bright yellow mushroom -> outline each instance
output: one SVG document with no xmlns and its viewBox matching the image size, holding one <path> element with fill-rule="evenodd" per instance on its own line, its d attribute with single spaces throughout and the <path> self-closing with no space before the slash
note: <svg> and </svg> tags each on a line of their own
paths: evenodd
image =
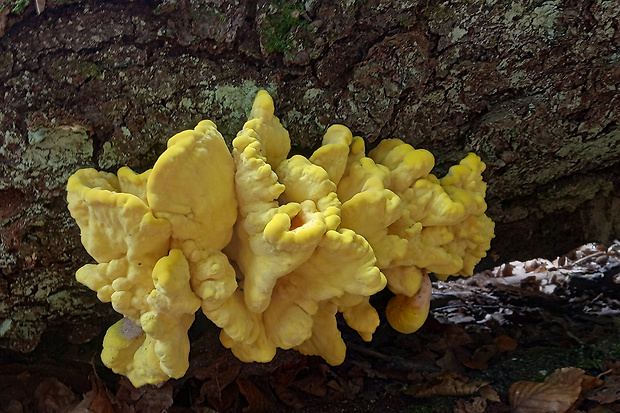
<svg viewBox="0 0 620 413">
<path fill-rule="evenodd" d="M 154 217 L 149 207 L 139 198 L 132 194 L 122 192 L 118 179 L 112 174 L 91 169 L 81 169 L 70 177 L 67 184 L 69 208 L 71 214 L 81 229 L 81 240 L 87 251 L 99 264 L 86 264 L 76 272 L 77 280 L 97 292 L 99 299 L 104 302 L 111 302 L 116 311 L 134 319 L 139 318 L 147 296 L 153 288 L 151 273 L 158 259 L 168 253 L 171 229 L 168 221 Z"/>
<path fill-rule="evenodd" d="M 389 301 L 386 310 L 386 316 L 391 326 L 396 330 L 402 333 L 407 334 L 415 332 L 423 325 L 427 318 L 429 312 L 432 289 L 432 285 L 428 275 L 423 275 L 418 291 L 413 296 L 409 296 L 398 294 Z"/>
<path fill-rule="evenodd" d="M 115 310 L 127 317 L 108 330 L 102 360 L 116 372 L 127 375 L 136 387 L 145 383 L 158 383 L 184 374 L 188 365 L 189 344 L 187 332 L 201 303 L 205 309 L 215 310 L 231 297 L 237 286 L 234 270 L 221 250 L 230 240 L 234 223 L 237 217 L 234 184 L 234 164 L 223 139 L 210 121 L 203 121 L 193 130 L 179 133 L 169 140 L 168 147 L 151 170 L 138 175 L 126 167 L 120 169 L 118 175 L 87 169 L 77 171 L 67 183 L 69 210 L 81 229 L 82 243 L 98 264 L 87 264 L 76 272 L 76 279 L 97 292 L 102 301 L 111 301 Z M 141 333 L 127 338 L 122 327 L 132 323 Z"/>
<path fill-rule="evenodd" d="M 273 100 L 266 91 L 258 92 L 248 120 L 234 140 L 232 156 L 212 121 L 202 121 L 193 129 L 174 135 L 153 168 L 139 175 L 124 166 L 117 175 L 88 169 L 77 171 L 67 183 L 69 209 L 81 229 L 82 243 L 98 264 L 87 264 L 76 272 L 77 279 L 95 291 L 102 301 L 108 301 L 125 317 L 107 331 L 101 360 L 116 372 L 127 376 L 135 386 L 181 377 L 188 368 L 189 341 L 186 335 L 198 306 L 221 330 L 220 341 L 243 361 L 269 362 L 280 347 L 323 357 L 329 364 L 342 364 L 347 350 L 337 327 L 336 314 L 340 311 L 347 323 L 369 342 L 380 321 L 368 298 L 387 286 L 394 294 L 385 311 L 392 327 L 407 334 L 419 329 L 428 315 L 431 293 L 430 272 L 443 279 L 450 275 L 469 275 L 490 246 L 495 224 L 486 216 L 484 163 L 472 153 L 440 179 L 431 174 L 435 160 L 430 152 L 414 148 L 397 139 L 384 140 L 366 156 L 364 141 L 342 125 L 328 127 L 321 146 L 308 158 L 298 155 L 289 158 L 290 136 L 275 115 Z"/>
<path fill-rule="evenodd" d="M 118 322 L 109 329 L 104 339 L 102 355 L 101 356 L 103 363 L 117 373 L 127 376 L 135 387 L 147 384 L 157 384 L 172 378 L 181 378 L 189 367 L 188 359 L 190 347 L 187 331 L 194 320 L 194 313 L 200 306 L 200 300 L 192 291 L 189 284 L 189 266 L 180 250 L 172 249 L 169 255 L 160 259 L 153 270 L 154 288 L 146 299 L 147 303 L 138 323 L 126 317 Z"/>
<path fill-rule="evenodd" d="M 378 314 L 368 303 L 368 297 L 384 288 L 387 281 L 376 266 L 374 253 L 365 239 L 351 230 L 341 228 L 340 204 L 334 180 L 339 180 L 346 166 L 351 133 L 344 127 L 333 127 L 328 130 L 323 146 L 309 159 L 297 155 L 286 159 L 287 153 L 274 151 L 274 143 L 290 148 L 283 140 L 288 134 L 273 113 L 273 103 L 268 95 L 262 92 L 257 95 L 250 119 L 234 141 L 232 154 L 236 164 L 235 184 L 239 203 L 239 218 L 235 226 L 235 233 L 225 252 L 238 268 L 239 290 L 223 307 L 229 310 L 206 313 L 215 323 L 222 327 L 221 342 L 243 361 L 270 361 L 278 348 L 294 348 L 306 354 L 320 355 L 333 365 L 344 361 L 344 345 L 336 326 L 335 313 L 341 311 L 363 338 L 369 340 L 379 322 Z M 332 337 L 328 341 L 316 335 Z M 345 301 L 344 296 L 354 297 Z"/>
<path fill-rule="evenodd" d="M 401 200 L 392 190 L 388 189 L 391 179 L 390 169 L 365 156 L 357 155 L 364 153 L 364 143 L 360 137 L 354 137 L 352 143 L 351 155 L 337 189 L 339 198 L 342 202 L 342 227 L 348 228 L 365 237 L 374 250 L 379 268 L 389 268 L 393 261 L 401 258 L 405 255 L 407 247 L 407 240 L 394 234 L 390 234 L 388 229 L 391 224 L 401 217 L 403 208 Z"/>
<path fill-rule="evenodd" d="M 413 332 L 421 326 L 428 312 L 430 297 L 430 287 L 425 287 L 428 273 L 434 273 L 440 280 L 452 275 L 472 275 L 474 266 L 485 256 L 493 236 L 494 223 L 485 215 L 486 205 L 484 200 L 486 184 L 481 180 L 485 165 L 476 155 L 470 154 L 457 165 L 453 166 L 444 178 L 439 179 L 430 173 L 434 165 L 434 158 L 429 152 L 414 148 L 397 139 L 383 140 L 369 155 L 378 163 L 384 164 L 390 171 L 389 189 L 393 191 L 403 204 L 402 214 L 387 227 L 387 233 L 406 241 L 406 252 L 401 256 L 394 258 L 386 267 L 380 267 L 388 279 L 389 288 L 397 295 L 390 302 L 386 310 L 390 324 L 400 332 Z"/>
</svg>

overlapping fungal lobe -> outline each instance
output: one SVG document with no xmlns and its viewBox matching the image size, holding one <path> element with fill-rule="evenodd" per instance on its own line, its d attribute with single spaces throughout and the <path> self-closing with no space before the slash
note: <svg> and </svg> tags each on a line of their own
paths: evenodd
<svg viewBox="0 0 620 413">
<path fill-rule="evenodd" d="M 439 179 L 430 173 L 417 179 L 403 189 L 394 189 L 403 203 L 405 210 L 400 220 L 395 223 L 388 229 L 408 240 L 408 252 L 404 260 L 396 263 L 407 265 L 414 264 L 425 272 L 431 272 L 442 279 L 450 275 L 472 275 L 473 267 L 484 255 L 493 236 L 493 222 L 483 213 L 487 210 L 484 198 L 486 187 L 481 176 L 485 166 L 476 155 L 470 154 L 457 165 L 451 167 L 446 177 Z M 417 151 L 410 147 L 413 154 Z"/>
<path fill-rule="evenodd" d="M 387 268 L 393 260 L 403 257 L 406 253 L 407 241 L 400 237 L 389 233 L 388 227 L 402 216 L 403 206 L 401 200 L 395 193 L 388 188 L 391 178 L 390 171 L 384 166 L 365 156 L 363 139 L 356 137 L 352 141 L 350 158 L 342 178 L 338 184 L 338 194 L 342 203 L 342 226 L 353 230 L 364 237 L 371 245 L 375 254 L 379 268 Z"/>
<path fill-rule="evenodd" d="M 193 130 L 180 133 L 169 139 L 168 147 L 151 170 L 139 175 L 126 167 L 119 169 L 118 175 L 87 169 L 76 171 L 67 184 L 69 209 L 81 230 L 83 245 L 99 264 L 88 264 L 76 272 L 79 281 L 97 292 L 101 301 L 111 301 L 114 309 L 126 317 L 108 330 L 101 359 L 117 373 L 124 374 L 137 386 L 147 383 L 155 384 L 184 374 L 188 367 L 189 343 L 187 332 L 201 303 L 217 307 L 232 295 L 237 287 L 234 270 L 220 250 L 229 242 L 236 217 L 236 201 L 233 187 L 234 165 L 222 137 L 211 122 L 203 121 Z M 137 334 L 125 335 L 121 326 L 133 325 Z"/>
<path fill-rule="evenodd" d="M 403 294 L 396 294 L 388 303 L 386 307 L 386 316 L 388 321 L 393 328 L 399 332 L 407 334 L 415 332 L 423 325 L 427 318 L 430 308 L 430 302 L 432 291 L 432 285 L 428 274 L 419 275 L 419 282 L 417 281 L 418 277 L 416 274 L 416 281 L 418 285 L 416 293 L 411 296 Z"/>
<path fill-rule="evenodd" d="M 417 330 L 423 323 L 428 312 L 430 297 L 430 284 L 426 274 L 433 273 L 439 278 L 445 279 L 450 275 L 472 275 L 474 266 L 485 256 L 493 236 L 494 223 L 485 215 L 486 207 L 484 200 L 486 188 L 481 175 L 486 165 L 476 155 L 470 154 L 457 165 L 453 166 L 444 178 L 439 179 L 430 173 L 434 165 L 434 158 L 428 151 L 416 149 L 397 139 L 383 140 L 368 156 L 389 169 L 390 177 L 387 187 L 395 193 L 402 203 L 402 214 L 387 227 L 387 233 L 406 241 L 405 254 L 396 257 L 386 266 L 379 266 L 388 279 L 389 288 L 397 295 L 387 307 L 388 320 L 396 330 L 407 333 Z"/>
<path fill-rule="evenodd" d="M 474 266 L 485 254 L 493 234 L 493 223 L 484 213 L 486 209 L 484 198 L 486 187 L 481 176 L 484 165 L 477 156 L 470 154 L 457 165 L 452 167 L 446 177 L 439 179 L 430 173 L 434 166 L 434 158 L 430 152 L 414 148 L 398 139 L 386 139 L 366 156 L 363 140 L 357 136 L 349 140 L 346 165 L 336 182 L 338 197 L 341 202 L 341 226 L 352 230 L 367 240 L 375 254 L 377 267 L 385 274 L 390 290 L 396 294 L 388 306 L 387 312 L 388 320 L 398 331 L 409 333 L 415 331 L 422 325 L 428 314 L 431 288 L 428 276 L 431 272 L 442 278 L 452 275 L 471 275 Z"/>
<path fill-rule="evenodd" d="M 237 357 L 245 361 L 269 361 L 275 354 L 276 348 L 294 348 L 307 354 L 318 354 L 334 365 L 344 361 L 345 347 L 336 325 L 336 311 L 346 313 L 365 339 L 369 339 L 380 321 L 376 312 L 367 302 L 368 297 L 384 288 L 386 280 L 377 267 L 372 249 L 364 238 L 350 230 L 340 228 L 340 203 L 334 182 L 344 171 L 348 149 L 347 132 L 337 128 L 327 132 L 325 145 L 310 160 L 298 155 L 287 159 L 288 152 L 274 150 L 279 147 L 290 148 L 288 133 L 273 114 L 273 102 L 267 92 L 258 92 L 251 114 L 254 118 L 249 120 L 233 142 L 233 155 L 236 165 L 235 185 L 239 202 L 239 215 L 233 239 L 225 251 L 239 270 L 240 288 L 227 305 L 234 317 L 221 311 L 206 314 L 223 328 L 221 338 L 224 345 L 230 348 Z M 342 154 L 335 157 L 330 151 Z"/>
<path fill-rule="evenodd" d="M 147 182 L 146 196 L 155 216 L 165 219 L 170 222 L 172 232 L 171 247 L 182 250 L 189 263 L 192 288 L 203 301 L 203 307 L 209 309 L 218 308 L 237 288 L 234 269 L 230 265 L 227 258 L 221 251 L 230 241 L 237 216 L 237 202 L 234 187 L 234 164 L 223 138 L 211 121 L 201 121 L 193 130 L 186 130 L 169 138 L 167 150 L 159 157 Z"/>
<path fill-rule="evenodd" d="M 373 251 L 367 241 L 361 236 L 350 230 L 341 228 L 337 230 L 329 230 L 311 258 L 292 273 L 289 281 L 296 287 L 299 294 L 318 302 L 320 311 L 313 318 L 312 331 L 318 332 L 295 348 L 305 354 L 321 356 L 331 364 L 341 364 L 345 359 L 345 346 L 336 325 L 335 312 L 342 312 L 348 325 L 356 330 L 364 340 L 370 341 L 375 330 L 379 324 L 379 317 L 376 311 L 368 302 L 369 297 L 384 288 L 386 284 L 386 278 L 375 265 L 376 261 Z M 331 318 L 326 319 L 325 311 L 331 311 Z M 326 344 L 324 335 L 330 338 L 330 344 Z"/>
<path fill-rule="evenodd" d="M 101 357 L 104 364 L 117 373 L 127 376 L 135 387 L 147 384 L 157 384 L 172 378 L 181 378 L 189 367 L 188 355 L 190 345 L 187 332 L 194 320 L 194 313 L 200 306 L 200 299 L 191 291 L 189 283 L 189 266 L 181 250 L 173 249 L 168 256 L 162 257 L 157 263 L 153 271 L 154 288 L 146 298 L 147 304 L 138 321 L 127 317 L 122 319 L 111 327 L 104 338 L 103 349 Z"/>
<path fill-rule="evenodd" d="M 124 191 L 123 182 L 111 173 L 99 172 L 93 169 L 81 169 L 68 179 L 68 201 L 70 213 L 80 227 L 82 243 L 87 251 L 99 264 L 86 264 L 76 272 L 77 280 L 97 292 L 99 299 L 104 302 L 111 302 L 116 311 L 134 319 L 139 318 L 141 309 L 145 306 L 146 297 L 154 287 L 151 274 L 158 259 L 168 253 L 171 230 L 170 224 L 167 220 L 156 218 L 149 207 L 136 195 Z"/>
</svg>

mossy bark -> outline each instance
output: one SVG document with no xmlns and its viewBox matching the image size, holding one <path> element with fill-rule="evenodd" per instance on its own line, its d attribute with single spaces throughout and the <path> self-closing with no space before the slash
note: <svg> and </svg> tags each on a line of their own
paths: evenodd
<svg viewBox="0 0 620 413">
<path fill-rule="evenodd" d="M 22 351 L 33 349 L 44 331 L 57 329 L 74 341 L 88 340 L 114 316 L 108 306 L 97 303 L 94 293 L 74 282 L 74 270 L 91 261 L 80 245 L 79 231 L 66 211 L 64 183 L 77 168 L 92 167 L 113 171 L 124 164 L 140 171 L 152 165 L 170 136 L 207 118 L 215 122 L 229 143 L 245 121 L 256 90 L 265 88 L 275 96 L 278 114 L 291 133 L 295 152 L 307 153 L 319 144 L 323 132 L 331 123 L 343 123 L 372 144 L 383 138 L 397 137 L 436 154 L 438 175 L 473 150 L 487 163 L 489 215 L 497 222 L 496 237 L 485 265 L 534 256 L 552 256 L 585 241 L 607 242 L 620 235 L 620 125 L 620 59 L 620 5 L 616 0 L 534 1 L 348 1 L 344 2 L 239 0 L 151 1 L 47 1 L 46 9 L 38 16 L 33 5 L 15 11 L 15 1 L 0 1 L 0 237 L 0 346 Z"/>
</svg>

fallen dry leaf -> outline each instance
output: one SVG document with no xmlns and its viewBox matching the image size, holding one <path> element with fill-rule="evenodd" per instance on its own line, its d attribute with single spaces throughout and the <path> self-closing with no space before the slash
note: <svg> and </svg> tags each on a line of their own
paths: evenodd
<svg viewBox="0 0 620 413">
<path fill-rule="evenodd" d="M 69 411 L 74 403 L 78 400 L 73 391 L 66 385 L 55 378 L 46 378 L 37 387 L 34 393 L 35 397 L 37 400 L 37 411 L 43 413 Z"/>
<path fill-rule="evenodd" d="M 509 390 L 510 403 L 513 413 L 538 413 L 545 412 L 562 413 L 567 412 L 570 408 L 578 399 L 582 391 L 582 382 L 585 376 L 585 372 L 579 368 L 567 367 L 555 371 L 541 383 L 522 381 L 513 384 Z"/>
<path fill-rule="evenodd" d="M 464 365 L 462 359 L 465 356 L 470 359 L 470 352 L 465 348 L 458 348 L 454 349 L 450 348 L 451 349 L 447 349 L 444 355 L 436 361 L 437 366 L 438 366 L 445 372 L 464 372 Z"/>
<path fill-rule="evenodd" d="M 247 400 L 248 406 L 243 409 L 243 413 L 266 413 L 274 411 L 274 407 L 262 390 L 258 387 L 248 378 L 239 377 L 236 381 L 240 391 Z"/>
<path fill-rule="evenodd" d="M 231 408 L 238 398 L 239 393 L 239 389 L 235 381 L 239 375 L 241 370 L 242 363 L 229 354 L 225 354 L 209 366 L 199 369 L 195 371 L 195 377 L 202 381 L 200 391 L 200 395 L 213 407 L 220 412 Z"/>
<path fill-rule="evenodd" d="M 35 0 L 35 5 L 37 14 L 41 14 L 44 10 L 45 8 L 46 0 Z"/>
<path fill-rule="evenodd" d="M 92 389 L 84 395 L 84 399 L 71 410 L 70 413 L 133 413 L 134 409 L 130 407 L 125 403 L 121 402 L 113 395 L 109 393 L 104 384 L 98 377 L 91 378 L 92 385 Z"/>
<path fill-rule="evenodd" d="M 464 360 L 462 361 L 465 366 L 472 369 L 484 370 L 488 368 L 488 361 L 495 357 L 499 352 L 496 344 L 489 344 L 488 345 L 484 345 L 477 348 L 468 360 Z"/>
<path fill-rule="evenodd" d="M 126 377 L 122 377 L 120 381 L 120 387 L 116 395 L 119 400 L 133 407 L 136 413 L 142 412 L 146 413 L 167 411 L 173 404 L 173 388 L 170 382 L 165 382 L 159 385 L 144 385 L 136 389 Z"/>
<path fill-rule="evenodd" d="M 423 398 L 441 396 L 466 396 L 474 394 L 489 383 L 481 381 L 468 382 L 469 379 L 459 374 L 451 373 L 436 377 L 428 382 L 421 385 L 410 386 L 405 393 L 418 398 Z"/>
<path fill-rule="evenodd" d="M 483 397 L 475 397 L 474 399 L 468 402 L 461 400 L 457 400 L 457 405 L 453 413 L 485 413 L 487 410 L 487 400 Z"/>
<path fill-rule="evenodd" d="M 282 403 L 288 407 L 296 410 L 312 404 L 317 399 L 327 402 L 337 401 L 357 396 L 361 389 L 361 381 L 358 376 L 350 380 L 337 374 L 332 368 L 316 358 L 301 358 L 280 366 L 271 377 L 270 383 L 276 395 Z M 357 369 L 357 374 L 363 373 L 362 369 Z"/>
<path fill-rule="evenodd" d="M 479 394 L 485 398 L 486 399 L 493 402 L 500 402 L 501 400 L 499 394 L 489 385 L 484 385 L 486 386 L 482 386 L 479 390 Z"/>
<path fill-rule="evenodd" d="M 507 335 L 502 335 L 498 337 L 497 337 L 493 340 L 496 345 L 497 345 L 498 351 L 502 352 L 513 351 L 517 348 L 517 341 L 511 337 Z"/>
<path fill-rule="evenodd" d="M 615 403 L 620 401 L 620 371 L 615 372 L 605 378 L 600 385 L 600 387 L 595 390 L 587 396 L 587 399 L 603 404 L 608 404 Z"/>
<path fill-rule="evenodd" d="M 4 36 L 7 26 L 7 17 L 10 12 L 10 8 L 6 6 L 0 13 L 0 38 Z"/>
</svg>

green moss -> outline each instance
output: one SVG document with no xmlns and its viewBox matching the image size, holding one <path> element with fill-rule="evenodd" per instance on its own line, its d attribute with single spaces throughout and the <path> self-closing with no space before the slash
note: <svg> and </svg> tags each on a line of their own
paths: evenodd
<svg viewBox="0 0 620 413">
<path fill-rule="evenodd" d="M 11 8 L 11 12 L 18 14 L 22 14 L 28 7 L 30 3 L 30 0 L 16 0 L 12 2 L 10 1 L 6 3 L 5 3 L 0 7 L 0 11 L 4 10 L 5 8 L 9 7 Z"/>
<path fill-rule="evenodd" d="M 59 69 L 55 71 L 54 75 L 57 81 L 72 83 L 76 82 L 81 83 L 87 80 L 94 79 L 103 79 L 103 71 L 99 66 L 92 62 L 72 60 L 65 57 L 60 57 L 54 60 L 54 66 Z"/>
<path fill-rule="evenodd" d="M 401 26 L 406 27 L 413 25 L 414 21 L 413 22 L 412 16 L 405 14 L 401 14 L 397 16 L 397 20 Z"/>
<path fill-rule="evenodd" d="M 424 5 L 422 7 L 422 13 L 421 11 L 422 16 L 433 16 L 434 18 L 443 19 L 447 20 L 452 15 L 448 11 L 448 6 L 447 8 L 446 3 L 437 1 L 426 0 Z"/>
<path fill-rule="evenodd" d="M 593 369 L 600 369 L 603 363 L 603 360 L 599 358 L 587 358 L 589 359 L 585 359 L 581 360 L 578 364 L 578 367 L 584 369 L 584 370 Z"/>
<path fill-rule="evenodd" d="M 274 11 L 267 14 L 266 21 L 261 27 L 261 33 L 265 42 L 264 45 L 266 51 L 270 53 L 275 52 L 283 53 L 292 48 L 293 35 L 293 31 L 297 26 L 307 27 L 309 23 L 300 16 L 304 9 L 302 1 L 277 1 L 272 4 Z"/>
<path fill-rule="evenodd" d="M 205 5 L 193 9 L 189 16 L 192 21 L 198 21 L 209 20 L 215 17 L 216 18 L 223 22 L 227 21 L 226 20 L 226 16 L 218 6 L 212 6 Z"/>
<path fill-rule="evenodd" d="M 95 78 L 101 80 L 103 77 L 103 72 L 101 68 L 94 63 L 85 61 L 79 63 L 77 69 L 77 73 L 81 75 L 87 79 Z"/>
</svg>

